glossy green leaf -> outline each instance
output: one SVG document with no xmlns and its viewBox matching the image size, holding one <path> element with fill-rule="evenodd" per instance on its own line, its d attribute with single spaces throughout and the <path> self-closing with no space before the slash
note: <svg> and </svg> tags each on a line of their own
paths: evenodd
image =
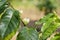
<svg viewBox="0 0 60 40">
<path fill-rule="evenodd" d="M 17 40 L 39 40 L 38 37 L 39 39 L 38 33 L 34 28 L 30 28 L 24 27 L 20 32 L 17 37 Z"/>
<path fill-rule="evenodd" d="M 4 11 L 8 6 L 7 0 L 0 0 L 0 15 L 3 11 L 4 13 Z"/>
<path fill-rule="evenodd" d="M 5 4 L 7 0 L 0 0 L 0 7 L 1 7 Z"/>
<path fill-rule="evenodd" d="M 0 19 L 0 40 L 10 40 L 10 39 L 16 32 L 19 27 L 20 21 L 20 17 L 19 19 L 20 15 L 19 17 L 19 12 L 15 10 L 13 10 L 10 8 L 8 8 L 8 10 L 7 8 L 5 12 Z"/>
</svg>

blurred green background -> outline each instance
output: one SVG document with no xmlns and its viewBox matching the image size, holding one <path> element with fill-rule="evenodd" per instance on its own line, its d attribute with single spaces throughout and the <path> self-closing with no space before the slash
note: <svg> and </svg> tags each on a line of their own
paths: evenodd
<svg viewBox="0 0 60 40">
<path fill-rule="evenodd" d="M 42 3 L 40 2 L 44 0 L 10 0 L 11 5 L 12 4 L 14 8 L 20 11 L 24 11 L 23 12 L 21 15 L 22 18 L 26 18 L 26 17 L 31 19 L 32 20 L 37 20 L 41 18 L 43 15 L 44 17 L 44 12 L 40 11 L 36 5 L 38 5 L 38 3 Z M 54 3 L 59 5 L 57 5 L 57 9 L 58 15 L 60 15 L 60 11 L 59 13 L 60 9 L 60 0 L 55 0 Z M 52 1 L 54 0 L 50 0 Z"/>
</svg>

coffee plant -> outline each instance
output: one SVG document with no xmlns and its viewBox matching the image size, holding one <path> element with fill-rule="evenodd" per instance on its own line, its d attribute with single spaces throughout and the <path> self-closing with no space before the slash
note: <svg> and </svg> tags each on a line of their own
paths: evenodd
<svg viewBox="0 0 60 40">
<path fill-rule="evenodd" d="M 20 16 L 20 12 L 14 8 L 14 7 L 10 4 L 9 0 L 0 0 L 0 40 L 11 40 L 12 37 L 16 34 L 17 31 L 20 33 L 18 33 L 16 40 L 47 40 L 57 30 L 57 28 L 59 28 L 60 25 L 60 19 L 59 16 L 57 15 L 57 12 L 55 11 L 56 10 L 56 6 L 53 4 L 54 1 L 51 0 L 43 0 L 41 4 L 40 3 L 37 5 L 38 8 L 43 11 L 44 8 L 44 11 L 45 11 L 45 16 L 36 22 L 35 22 L 35 25 L 40 25 L 43 24 L 41 28 L 41 31 L 39 32 L 36 30 L 36 28 L 30 27 L 29 29 L 22 20 Z M 60 39 L 60 33 L 59 32 L 58 33 L 54 35 L 54 37 L 51 38 L 50 40 L 59 40 Z M 20 23 L 22 22 L 23 23 L 24 27 L 22 27 Z M 19 30 L 20 27 L 20 30 Z M 20 26 L 21 26 L 21 27 Z M 18 30 L 19 30 L 19 31 Z"/>
<path fill-rule="evenodd" d="M 40 39 L 43 40 L 48 40 L 47 38 L 48 38 L 59 28 L 60 24 L 60 20 L 59 16 L 58 16 L 56 11 L 57 7 L 57 5 L 53 3 L 57 0 L 41 0 L 41 4 L 40 2 L 37 6 L 40 10 L 45 12 L 45 16 L 41 18 L 39 18 L 41 19 L 34 24 L 38 24 L 37 25 L 43 24 L 41 28 L 41 31 L 40 36 L 41 34 Z M 51 40 L 60 40 L 58 35 L 56 36 L 55 36 L 49 40 Z M 59 34 L 59 33 L 58 32 L 58 34 Z"/>
</svg>

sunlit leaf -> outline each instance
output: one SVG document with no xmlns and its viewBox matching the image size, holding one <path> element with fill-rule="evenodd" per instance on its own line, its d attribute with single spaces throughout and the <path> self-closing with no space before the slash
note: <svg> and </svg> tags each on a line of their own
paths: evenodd
<svg viewBox="0 0 60 40">
<path fill-rule="evenodd" d="M 54 31 L 56 31 L 60 24 L 56 23 L 55 24 L 51 23 L 47 29 L 42 33 L 42 36 L 43 40 L 44 40 L 50 36 Z"/>
<path fill-rule="evenodd" d="M 39 24 L 43 23 L 42 27 L 41 28 L 41 32 L 42 34 L 40 38 L 43 40 L 46 40 L 53 32 L 57 30 L 57 29 L 60 25 L 60 20 L 58 16 L 54 13 L 49 13 L 49 14 L 40 19 L 37 23 L 37 24 L 41 23 Z"/>
<path fill-rule="evenodd" d="M 10 39 L 16 32 L 19 27 L 20 21 L 20 17 L 19 19 L 20 15 L 19 17 L 19 12 L 10 8 L 8 8 L 8 10 L 7 8 L 5 12 L 0 19 L 0 39 L 3 40 L 10 40 Z"/>
</svg>

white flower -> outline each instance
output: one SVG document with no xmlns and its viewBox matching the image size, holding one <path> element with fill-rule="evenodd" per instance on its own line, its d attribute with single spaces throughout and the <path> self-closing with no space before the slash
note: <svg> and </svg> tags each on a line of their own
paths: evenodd
<svg viewBox="0 0 60 40">
<path fill-rule="evenodd" d="M 22 15 L 23 11 L 24 10 L 19 9 L 17 9 Z"/>
<path fill-rule="evenodd" d="M 23 21 L 26 25 L 27 24 L 30 22 L 30 19 L 28 18 L 24 18 Z"/>
<path fill-rule="evenodd" d="M 22 15 L 23 11 L 23 10 L 19 10 L 19 11 Z"/>
</svg>

